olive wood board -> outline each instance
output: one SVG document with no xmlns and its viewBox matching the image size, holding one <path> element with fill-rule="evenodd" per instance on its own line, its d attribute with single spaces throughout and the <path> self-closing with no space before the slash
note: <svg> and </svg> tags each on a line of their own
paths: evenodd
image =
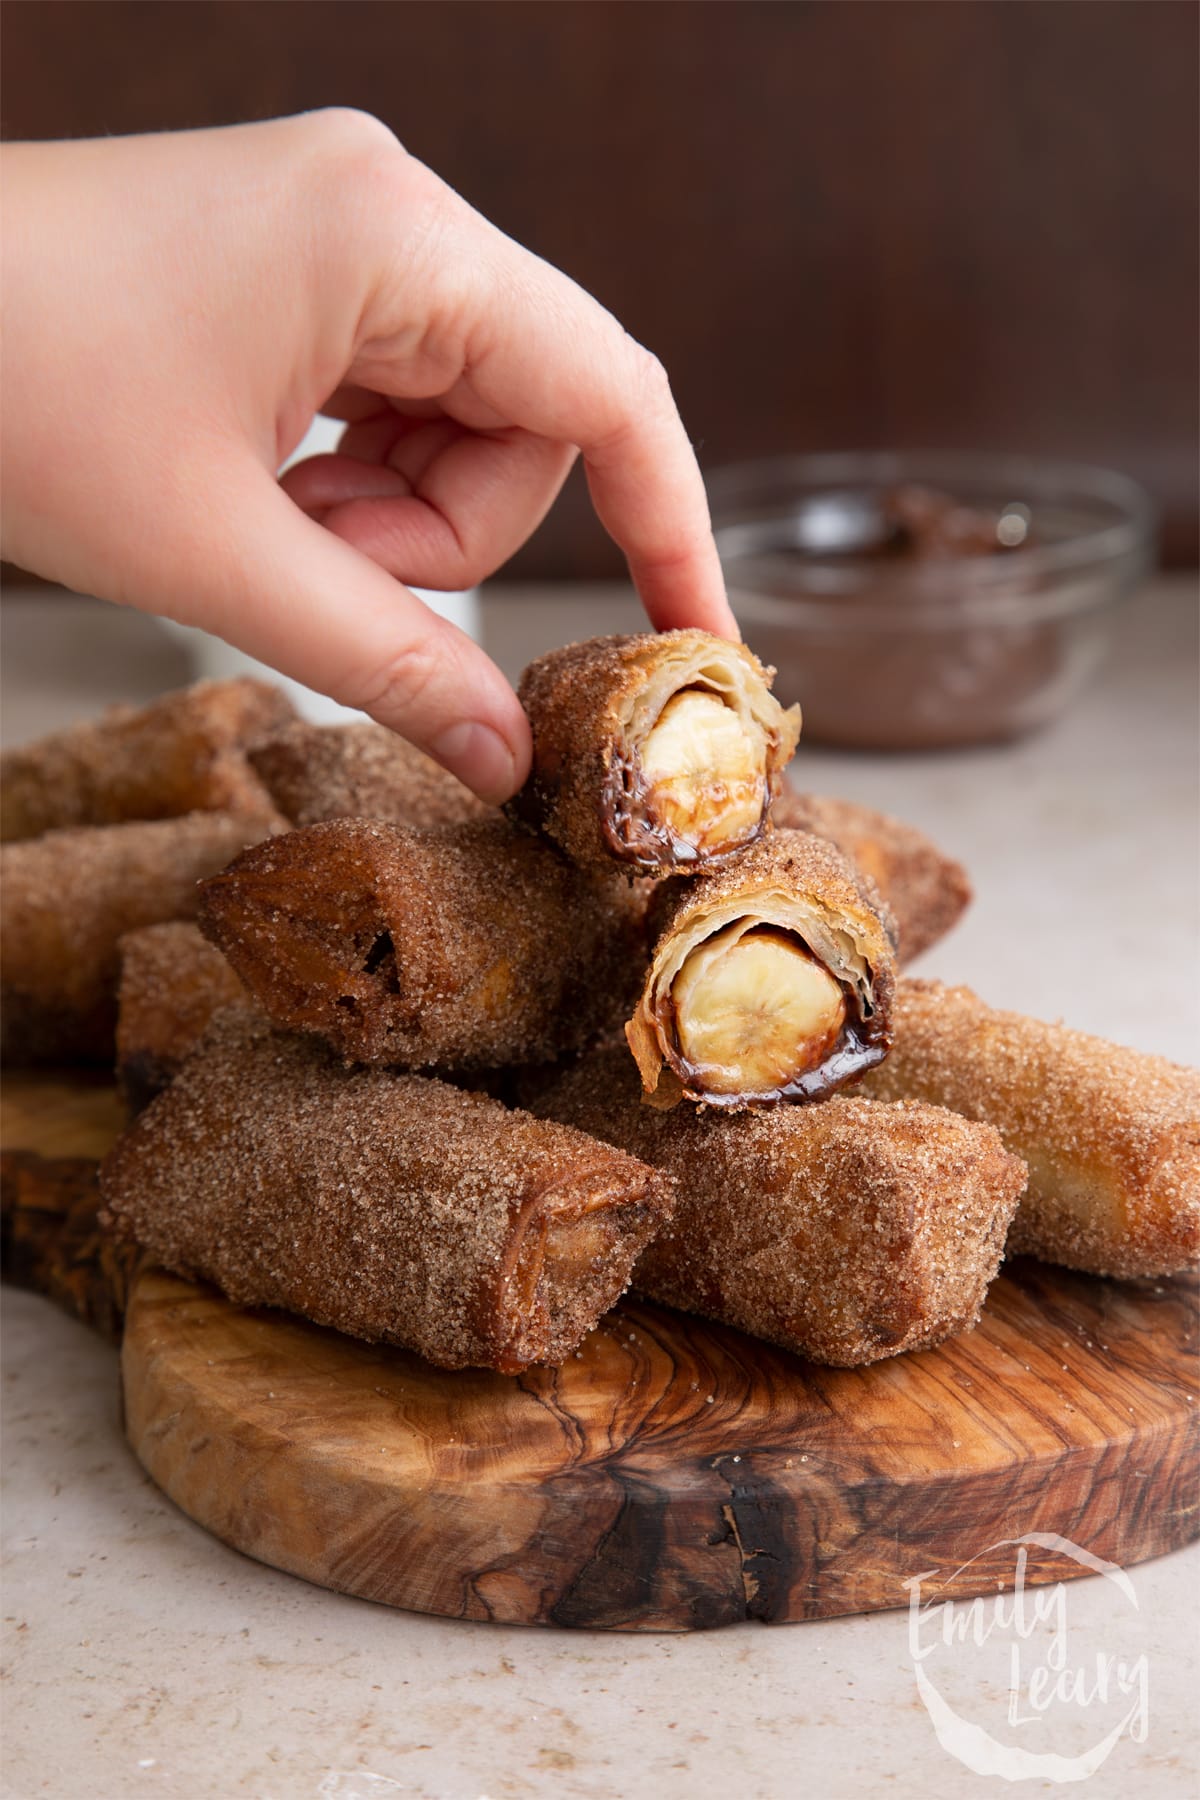
<svg viewBox="0 0 1200 1800">
<path fill-rule="evenodd" d="M 687 1630 L 743 1620 L 794 1621 L 908 1605 L 910 1578 L 923 1576 L 922 1599 L 966 1598 L 1012 1584 L 1015 1537 L 1051 1533 L 1106 1561 L 1129 1567 L 1197 1536 L 1197 1289 L 1194 1277 L 1118 1284 L 1019 1259 L 995 1282 L 979 1327 L 937 1348 L 850 1371 L 817 1367 L 737 1331 L 627 1298 L 561 1368 L 514 1375 L 443 1371 L 402 1350 L 359 1342 L 280 1313 L 234 1307 L 212 1290 L 149 1268 L 136 1278 L 126 1319 L 122 1366 L 127 1436 L 147 1472 L 182 1510 L 229 1545 L 317 1584 L 398 1607 L 467 1619 L 627 1630 Z M 100 1152 L 109 1123 L 95 1094 L 60 1085 L 54 1104 L 6 1095 L 6 1142 L 50 1154 Z M 1085 1573 L 1071 1555 L 1032 1542 L 1023 1579 L 1043 1583 Z"/>
</svg>

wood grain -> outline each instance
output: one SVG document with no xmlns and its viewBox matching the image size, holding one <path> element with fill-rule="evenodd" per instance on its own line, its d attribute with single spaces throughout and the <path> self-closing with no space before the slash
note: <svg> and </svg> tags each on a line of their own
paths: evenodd
<svg viewBox="0 0 1200 1800">
<path fill-rule="evenodd" d="M 512 1377 L 439 1371 L 404 1353 L 366 1346 L 279 1315 L 236 1310 L 214 1293 L 152 1270 L 138 1279 L 127 1318 L 122 1367 L 129 1441 L 152 1477 L 188 1515 L 249 1555 L 323 1585 L 408 1609 L 473 1619 L 628 1630 L 686 1630 L 745 1619 L 800 1620 L 907 1604 L 906 1579 L 936 1569 L 925 1595 L 962 1598 L 1012 1582 L 1014 1535 L 1053 1531 L 1123 1566 L 1183 1544 L 1195 1533 L 1195 1283 L 1115 1284 L 1021 1263 L 997 1283 L 980 1328 L 938 1349 L 849 1372 L 817 1368 L 737 1333 L 649 1305 L 622 1304 L 563 1368 Z M 1032 1552 L 1026 1580 L 1040 1583 L 1081 1573 L 1075 1562 Z"/>
<path fill-rule="evenodd" d="M 124 1127 L 127 1111 L 109 1075 L 77 1069 L 62 1073 L 23 1070 L 5 1073 L 0 1100 L 0 1142 L 5 1150 L 29 1150 L 47 1157 L 103 1157 Z"/>
<path fill-rule="evenodd" d="M 191 1517 L 238 1550 L 324 1586 L 408 1609 L 471 1619 L 625 1630 L 688 1630 L 743 1620 L 795 1621 L 908 1604 L 905 1580 L 932 1570 L 923 1598 L 964 1598 L 1012 1583 L 1015 1535 L 1052 1532 L 1123 1567 L 1178 1547 L 1200 1532 L 1197 1484 L 1197 1280 L 1114 1283 L 1019 1260 L 995 1283 L 978 1330 L 933 1350 L 854 1370 L 819 1369 L 736 1331 L 632 1301 L 609 1314 L 565 1367 L 513 1376 L 437 1370 L 405 1352 L 357 1342 L 281 1314 L 235 1308 L 214 1292 L 152 1269 L 135 1277 L 127 1315 L 121 1367 L 129 1441 L 151 1477 Z M 98 1092 L 29 1076 L 9 1084 L 5 1119 L 13 1145 L 55 1156 L 86 1139 L 96 1155 L 104 1148 Z M 1026 1582 L 1043 1583 L 1082 1574 L 1075 1560 L 1030 1546 Z"/>
</svg>

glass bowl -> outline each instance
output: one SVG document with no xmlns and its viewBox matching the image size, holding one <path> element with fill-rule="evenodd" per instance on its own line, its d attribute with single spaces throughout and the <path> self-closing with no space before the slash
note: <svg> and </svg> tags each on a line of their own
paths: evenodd
<svg viewBox="0 0 1200 1800">
<path fill-rule="evenodd" d="M 907 452 L 788 457 L 730 466 L 707 477 L 715 531 L 734 611 L 749 645 L 779 672 L 775 690 L 785 704 L 800 699 L 806 741 L 875 749 L 925 749 L 1008 740 L 1053 720 L 1088 680 L 1107 648 L 1113 612 L 1151 565 L 1154 521 L 1149 499 L 1133 481 L 1113 472 L 1062 463 L 982 454 Z"/>
</svg>

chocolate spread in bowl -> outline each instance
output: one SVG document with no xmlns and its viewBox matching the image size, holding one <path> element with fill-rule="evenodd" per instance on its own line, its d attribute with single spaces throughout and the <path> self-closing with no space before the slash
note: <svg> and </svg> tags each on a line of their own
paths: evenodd
<svg viewBox="0 0 1200 1800">
<path fill-rule="evenodd" d="M 968 608 L 972 563 L 1028 549 L 1035 543 L 1027 508 L 1015 503 L 1003 508 L 970 507 L 935 489 L 908 484 L 886 491 L 872 516 L 872 535 L 849 549 L 843 560 L 821 553 L 821 562 L 841 561 L 841 580 L 819 619 L 798 617 L 795 624 L 784 623 L 785 596 L 772 597 L 769 615 L 757 620 L 750 604 L 744 616 L 757 653 L 777 667 L 779 689 L 804 705 L 804 741 L 843 747 L 917 750 L 1012 739 L 1055 713 L 1090 647 L 1076 622 L 973 619 Z M 929 567 L 939 617 L 922 621 L 918 570 Z M 1017 600 L 1033 591 L 1016 572 L 1004 594 Z M 955 562 L 962 562 L 962 587 L 957 597 L 952 585 Z M 856 586 L 845 579 L 851 569 L 862 573 Z M 962 602 L 961 619 L 953 612 L 956 597 Z"/>
<path fill-rule="evenodd" d="M 1002 555 L 1033 545 L 1029 509 L 1017 503 L 998 509 L 965 505 L 939 490 L 911 483 L 895 486 L 884 495 L 880 511 L 886 535 L 878 548 L 890 558 L 921 560 Z"/>
</svg>

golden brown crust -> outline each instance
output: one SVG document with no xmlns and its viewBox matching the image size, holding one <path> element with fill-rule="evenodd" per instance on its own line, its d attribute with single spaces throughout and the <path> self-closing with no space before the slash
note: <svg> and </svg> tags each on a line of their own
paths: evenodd
<svg viewBox="0 0 1200 1800">
<path fill-rule="evenodd" d="M 727 1116 L 682 1107 L 666 1113 L 641 1104 L 635 1070 L 619 1050 L 603 1050 L 530 1085 L 524 1097 L 533 1111 L 601 1137 L 675 1176 L 680 1196 L 674 1219 L 642 1255 L 634 1270 L 633 1287 L 661 1302 L 723 1321 L 821 1362 L 848 1367 L 931 1345 L 974 1324 L 1002 1256 L 1005 1236 L 1026 1176 L 1022 1164 L 1005 1153 L 997 1132 L 924 1104 L 888 1105 L 843 1095 L 818 1105 Z"/>
<path fill-rule="evenodd" d="M 278 729 L 294 716 L 289 702 L 277 688 L 253 679 L 202 683 L 164 696 L 147 707 L 116 706 L 97 719 L 4 753 L 0 761 L 0 834 L 5 842 L 36 837 L 49 830 L 181 816 L 194 811 L 262 813 L 269 805 L 262 785 L 247 761 L 246 749 L 265 733 Z"/>
<path fill-rule="evenodd" d="M 8 1062 L 109 1062 L 113 1060 L 120 937 L 142 926 L 196 915 L 199 882 L 273 827 L 275 815 L 253 818 L 199 811 L 185 817 L 55 832 L 0 848 L 0 935 L 3 941 L 3 1050 Z"/>
<path fill-rule="evenodd" d="M 534 744 L 533 765 L 527 784 L 509 805 L 511 815 L 545 832 L 580 866 L 602 867 L 616 862 L 630 871 L 653 874 L 682 873 L 732 855 L 763 833 L 771 798 L 777 791 L 800 730 L 798 708 L 785 712 L 768 692 L 774 673 L 744 648 L 695 631 L 594 638 L 551 652 L 532 663 L 523 674 L 517 691 L 530 720 Z M 646 815 L 640 760 L 641 738 L 627 723 L 627 714 L 672 659 L 698 658 L 707 653 L 727 664 L 764 718 L 762 807 L 752 831 L 703 856 Z"/>
<path fill-rule="evenodd" d="M 334 820 L 283 836 L 245 856 L 204 887 L 201 924 L 264 1008 L 279 1024 L 319 1033 L 350 1059 L 445 1072 L 551 1058 L 585 1043 L 621 1018 L 632 1001 L 642 966 L 641 901 L 615 876 L 599 882 L 574 868 L 549 846 L 498 817 L 456 827 L 422 832 L 366 820 Z"/>
<path fill-rule="evenodd" d="M 421 828 L 456 824 L 494 812 L 445 769 L 391 731 L 377 724 L 319 727 L 297 719 L 250 752 L 249 759 L 275 805 L 289 822 L 300 827 L 339 817 L 369 818 Z"/>
<path fill-rule="evenodd" d="M 132 1112 L 140 1111 L 172 1078 L 203 1035 L 216 1012 L 236 1004 L 252 1010 L 255 1004 L 220 951 L 208 942 L 193 922 L 177 921 L 142 928 L 120 939 L 120 974 L 117 1000 L 116 1063 L 118 1082 Z"/>
<path fill-rule="evenodd" d="M 647 924 L 655 943 L 642 997 L 625 1031 L 648 1093 L 655 1093 L 664 1064 L 676 1077 L 664 1099 L 683 1097 L 706 1104 L 732 1107 L 788 1100 L 822 1099 L 877 1064 L 888 1051 L 895 970 L 892 921 L 873 883 L 826 840 L 800 831 L 776 831 L 732 861 L 689 881 L 666 883 L 650 905 Z M 842 986 L 846 1004 L 845 1023 L 810 1066 L 799 1043 L 794 1073 L 767 1089 L 748 1083 L 734 1092 L 715 1092 L 704 1072 L 683 1055 L 677 1024 L 673 972 L 694 946 L 713 935 L 732 917 L 777 926 L 802 943 Z"/>
<path fill-rule="evenodd" d="M 989 1007 L 967 988 L 909 979 L 899 983 L 895 1013 L 895 1045 L 887 1063 L 868 1078 L 867 1091 L 882 1098 L 923 1098 L 996 1126 L 1009 1149 L 1029 1164 L 1030 1183 L 1010 1235 L 1009 1250 L 1096 1274 L 1129 1277 L 1172 1274 L 1200 1262 L 1200 1073 L 1066 1028 Z"/>
<path fill-rule="evenodd" d="M 873 881 L 893 914 L 898 932 L 897 950 L 901 965 L 913 961 L 954 926 L 972 899 L 972 888 L 965 869 L 942 851 L 916 827 L 876 810 L 845 800 L 799 793 L 785 785 L 773 804 L 771 818 L 775 827 L 801 830 L 829 840 Z"/>
<path fill-rule="evenodd" d="M 238 1304 L 279 1306 L 357 1337 L 406 1345 L 443 1367 L 483 1366 L 511 1371 L 535 1362 L 560 1363 L 624 1289 L 634 1258 L 670 1211 L 671 1183 L 635 1159 L 569 1130 L 435 1080 L 377 1070 L 346 1070 L 319 1044 L 278 1033 L 245 1014 L 221 1016 L 171 1085 L 138 1119 L 101 1167 L 101 1186 L 114 1225 L 178 1274 L 209 1279 Z"/>
</svg>

